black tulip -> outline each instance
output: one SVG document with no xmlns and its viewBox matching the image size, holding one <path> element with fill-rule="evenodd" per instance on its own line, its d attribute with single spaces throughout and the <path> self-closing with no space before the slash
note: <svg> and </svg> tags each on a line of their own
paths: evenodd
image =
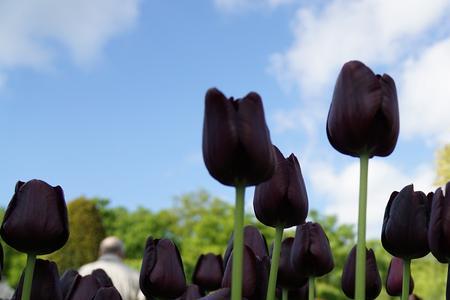
<svg viewBox="0 0 450 300">
<path fill-rule="evenodd" d="M 68 240 L 69 234 L 67 210 L 62 188 L 59 186 L 53 187 L 40 180 L 32 180 L 25 183 L 19 181 L 16 185 L 14 194 L 6 210 L 0 230 L 1 237 L 9 245 L 20 252 L 38 254 L 36 255 L 48 254 L 61 248 Z"/>
<path fill-rule="evenodd" d="M 423 257 L 429 253 L 428 239 L 427 235 L 429 220 L 429 214 L 430 204 L 426 195 L 420 191 L 414 192 L 413 185 L 408 185 L 399 192 L 393 192 L 386 207 L 382 229 L 381 241 L 384 249 L 394 256 L 405 259 L 413 259 Z"/>
<path fill-rule="evenodd" d="M 190 284 L 186 289 L 183 295 L 179 298 L 176 299 L 179 300 L 196 300 L 201 298 L 202 296 L 203 298 L 203 294 L 199 286 L 195 284 Z"/>
<path fill-rule="evenodd" d="M 192 278 L 192 282 L 200 287 L 203 291 L 212 291 L 220 288 L 222 280 L 223 274 L 223 261 L 221 255 L 216 255 L 212 253 L 208 253 L 200 256 L 196 264 L 193 274 Z"/>
<path fill-rule="evenodd" d="M 186 288 L 186 281 L 181 257 L 177 247 L 170 239 L 154 239 L 150 236 L 147 240 L 139 279 L 140 289 L 147 298 L 151 298 L 155 297 L 160 298 L 176 298 L 182 296 Z"/>
<path fill-rule="evenodd" d="M 258 228 L 252 225 L 248 225 L 244 227 L 244 244 L 250 248 L 257 257 L 261 258 L 269 255 L 267 243 L 266 239 L 262 233 L 260 232 Z M 225 253 L 223 262 L 225 268 L 233 248 L 233 236 L 231 236 L 228 242 L 227 248 Z"/>
<path fill-rule="evenodd" d="M 309 285 L 307 281 L 303 286 L 295 288 L 289 289 L 288 290 L 288 300 L 308 300 L 309 290 Z M 283 298 L 282 297 L 282 288 L 278 287 L 277 286 L 276 294 L 279 299 Z"/>
<path fill-rule="evenodd" d="M 294 242 L 294 238 L 290 237 L 284 239 L 281 245 L 281 249 L 277 279 L 277 286 L 287 289 L 296 289 L 303 286 L 307 283 L 308 279 L 309 278 L 300 276 L 297 271 L 293 267 L 291 260 L 291 254 L 292 246 Z"/>
<path fill-rule="evenodd" d="M 35 264 L 32 283 L 30 300 L 63 300 L 62 293 L 59 282 L 59 276 L 57 266 L 54 262 L 46 260 L 37 259 Z M 22 298 L 23 283 L 24 279 L 24 274 L 22 273 L 20 280 L 13 296 L 11 300 L 21 300 Z"/>
<path fill-rule="evenodd" d="M 370 156 L 387 156 L 394 150 L 399 133 L 399 112 L 396 88 L 394 80 L 388 75 L 375 75 L 370 68 L 358 61 L 350 61 L 343 66 L 337 79 L 327 120 L 327 134 L 330 144 L 338 151 L 344 154 L 359 157 L 362 153 Z"/>
<path fill-rule="evenodd" d="M 386 291 L 388 295 L 393 296 L 401 296 L 402 294 L 403 267 L 403 261 L 401 258 L 393 257 L 392 258 L 388 268 L 386 282 Z M 414 286 L 414 282 L 412 277 L 410 274 L 409 294 L 413 293 Z"/>
<path fill-rule="evenodd" d="M 122 300 L 122 298 L 120 294 L 115 287 L 111 286 L 113 287 L 104 287 L 100 288 L 92 299 L 93 300 Z"/>
<path fill-rule="evenodd" d="M 97 293 L 98 290 L 103 287 L 98 279 L 92 274 L 84 276 L 78 274 L 74 276 L 74 280 L 71 286 L 69 291 L 68 291 L 64 300 L 80 300 L 93 299 Z"/>
<path fill-rule="evenodd" d="M 299 276 L 306 277 L 320 277 L 330 272 L 334 267 L 334 262 L 328 238 L 319 223 L 308 222 L 302 225 L 297 226 L 295 238 L 291 250 L 291 262 L 294 269 L 298 272 Z"/>
<path fill-rule="evenodd" d="M 378 269 L 376 261 L 375 255 L 372 249 L 366 250 L 366 276 L 365 280 L 366 286 L 365 290 L 366 292 L 366 299 L 369 300 L 375 299 L 380 293 L 382 288 L 381 278 Z M 356 246 L 354 246 L 350 252 L 345 263 L 342 275 L 341 282 L 342 289 L 345 295 L 350 298 L 354 300 L 355 286 L 355 280 L 356 258 Z"/>
<path fill-rule="evenodd" d="M 66 299 L 67 294 L 73 289 L 76 282 L 77 277 L 81 277 L 78 272 L 77 270 L 71 269 L 67 269 L 63 274 L 60 279 L 60 286 L 62 293 L 63 299 Z"/>
<path fill-rule="evenodd" d="M 439 262 L 444 263 L 450 263 L 450 188 L 450 182 L 448 182 L 445 187 L 445 196 L 441 188 L 438 188 L 434 194 L 432 203 L 428 234 L 428 239 L 430 250 Z"/>
<path fill-rule="evenodd" d="M 230 300 L 231 298 L 231 288 L 222 288 L 204 297 L 200 298 L 202 300 Z M 247 299 L 243 297 L 242 300 L 247 300 Z"/>
<path fill-rule="evenodd" d="M 273 146 L 276 157 L 276 166 L 274 174 L 269 180 L 257 185 L 255 189 L 253 204 L 256 217 L 263 224 L 273 227 L 282 226 L 286 228 L 302 224 L 305 222 L 308 210 L 308 201 L 306 189 L 303 179 L 299 163 L 294 154 L 292 154 L 286 159 L 278 148 Z"/>
<path fill-rule="evenodd" d="M 212 177 L 225 185 L 232 186 L 243 184 L 247 186 L 256 185 L 269 179 L 274 172 L 275 162 L 269 131 L 266 124 L 261 97 L 256 92 L 251 92 L 241 99 L 234 100 L 233 98 L 228 99 L 217 88 L 212 88 L 207 91 L 205 98 L 205 109 L 203 131 L 203 157 L 207 168 Z"/>
<path fill-rule="evenodd" d="M 111 279 L 103 269 L 94 269 L 91 274 L 95 277 L 102 287 L 112 287 L 114 286 L 112 281 Z"/>
</svg>

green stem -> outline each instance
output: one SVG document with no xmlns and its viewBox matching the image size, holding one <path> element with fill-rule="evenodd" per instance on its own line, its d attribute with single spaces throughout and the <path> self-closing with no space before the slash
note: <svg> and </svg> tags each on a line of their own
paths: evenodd
<svg viewBox="0 0 450 300">
<path fill-rule="evenodd" d="M 308 299 L 310 300 L 314 300 L 315 296 L 315 286 L 314 277 L 312 276 L 311 275 L 308 279 Z"/>
<path fill-rule="evenodd" d="M 32 282 L 33 278 L 34 267 L 35 265 L 36 255 L 34 254 L 29 253 L 27 256 L 27 260 L 23 285 L 22 296 L 21 300 L 29 300 L 31 295 Z"/>
<path fill-rule="evenodd" d="M 369 156 L 366 154 L 360 155 L 360 176 L 359 199 L 358 226 L 357 246 L 356 261 L 355 296 L 355 300 L 365 300 L 365 283 L 366 251 L 366 222 L 367 200 L 367 193 L 368 171 Z"/>
<path fill-rule="evenodd" d="M 282 291 L 282 300 L 288 300 L 288 289 L 283 288 Z"/>
<path fill-rule="evenodd" d="M 242 280 L 243 258 L 243 230 L 244 216 L 245 194 L 245 185 L 236 185 L 236 198 L 235 213 L 234 226 L 233 243 L 232 266 L 232 300 L 242 300 Z"/>
<path fill-rule="evenodd" d="M 403 269 L 402 288 L 402 295 L 401 299 L 403 300 L 407 300 L 409 296 L 410 275 L 410 259 L 403 259 Z"/>
<path fill-rule="evenodd" d="M 275 298 L 276 287 L 278 267 L 279 267 L 279 263 L 281 248 L 282 239 L 284 227 L 282 226 L 277 226 L 275 236 L 273 249 L 272 253 L 270 273 L 266 300 L 274 300 Z"/>
</svg>

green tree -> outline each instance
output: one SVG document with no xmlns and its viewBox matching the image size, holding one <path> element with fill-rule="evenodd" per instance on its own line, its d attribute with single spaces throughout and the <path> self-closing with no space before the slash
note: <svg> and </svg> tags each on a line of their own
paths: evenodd
<svg viewBox="0 0 450 300">
<path fill-rule="evenodd" d="M 437 175 L 435 184 L 438 185 L 443 185 L 450 181 L 450 144 L 447 144 L 447 145 L 437 151 L 436 160 L 436 175 Z"/>
<path fill-rule="evenodd" d="M 102 224 L 101 216 L 95 202 L 82 197 L 80 197 L 68 203 L 68 212 L 70 236 L 68 241 L 64 247 L 56 252 L 49 255 L 49 259 L 56 262 L 61 273 L 70 268 L 78 268 L 82 265 L 97 259 L 99 245 L 101 241 L 105 236 L 105 231 Z"/>
</svg>

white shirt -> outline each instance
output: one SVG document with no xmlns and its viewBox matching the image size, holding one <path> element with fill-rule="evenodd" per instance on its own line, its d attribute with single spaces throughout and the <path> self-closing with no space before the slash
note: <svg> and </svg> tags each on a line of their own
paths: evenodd
<svg viewBox="0 0 450 300">
<path fill-rule="evenodd" d="M 112 254 L 106 254 L 99 257 L 97 261 L 82 266 L 79 270 L 79 274 L 83 276 L 91 274 L 94 269 L 103 269 L 111 279 L 115 287 L 120 294 L 123 300 L 145 300 L 145 297 L 140 290 L 139 285 L 139 273 L 125 264 L 119 256 Z"/>
</svg>

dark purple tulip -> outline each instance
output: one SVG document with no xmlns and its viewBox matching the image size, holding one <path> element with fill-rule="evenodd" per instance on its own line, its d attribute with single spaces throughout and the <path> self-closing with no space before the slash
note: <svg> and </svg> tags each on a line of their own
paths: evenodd
<svg viewBox="0 0 450 300">
<path fill-rule="evenodd" d="M 290 237 L 284 239 L 281 245 L 281 249 L 277 279 L 277 286 L 287 289 L 296 289 L 306 284 L 309 278 L 300 276 L 293 267 L 291 263 L 291 254 L 292 246 L 294 242 L 294 238 Z"/>
<path fill-rule="evenodd" d="M 256 92 L 251 92 L 241 99 L 234 100 L 233 98 L 228 99 L 217 88 L 212 88 L 207 91 L 205 98 L 205 108 L 203 132 L 203 157 L 207 168 L 212 177 L 225 185 L 232 186 L 243 183 L 247 186 L 256 185 L 269 179 L 273 175 L 275 164 L 275 159 L 268 129 L 266 124 L 261 97 Z"/>
<path fill-rule="evenodd" d="M 140 274 L 140 289 L 147 298 L 151 298 L 155 297 L 160 298 L 176 298 L 182 296 L 186 288 L 186 281 L 181 257 L 177 247 L 170 239 L 154 239 L 150 236 L 147 240 Z"/>
<path fill-rule="evenodd" d="M 38 254 L 36 255 L 48 254 L 61 248 L 68 240 L 69 234 L 67 210 L 62 188 L 59 186 L 53 187 L 40 180 L 32 180 L 25 183 L 19 181 L 16 185 L 14 194 L 6 210 L 0 230 L 1 237 L 9 245 L 20 252 Z"/>
<path fill-rule="evenodd" d="M 423 257 L 429 253 L 428 238 L 429 211 L 430 205 L 426 195 L 420 191 L 414 192 L 413 185 L 408 185 L 399 192 L 393 192 L 386 207 L 382 229 L 381 241 L 383 246 L 391 255 L 405 259 L 413 259 Z"/>
<path fill-rule="evenodd" d="M 432 204 L 428 235 L 429 246 L 432 253 L 440 263 L 450 263 L 450 182 L 448 182 L 445 187 L 445 197 L 441 188 L 438 188 L 434 194 Z"/>
<path fill-rule="evenodd" d="M 83 300 L 90 299 L 94 298 L 98 290 L 103 287 L 99 281 L 94 275 L 91 274 L 86 276 L 76 275 L 69 291 L 66 295 L 65 300 Z"/>
<path fill-rule="evenodd" d="M 202 298 L 199 299 L 203 300 L 230 300 L 231 298 L 231 288 L 222 288 Z M 242 300 L 247 300 L 247 299 L 243 297 Z"/>
<path fill-rule="evenodd" d="M 59 276 L 57 266 L 54 262 L 46 260 L 37 259 L 36 262 L 33 277 L 30 300 L 63 300 L 62 293 L 59 283 Z M 23 283 L 24 277 L 23 272 L 19 282 L 19 283 L 13 296 L 11 300 L 21 300 L 22 298 Z"/>
<path fill-rule="evenodd" d="M 403 261 L 401 258 L 393 257 L 389 265 L 386 282 L 386 290 L 389 296 L 402 296 L 402 289 L 403 267 Z M 412 276 L 410 275 L 409 295 L 413 292 L 414 286 L 414 282 Z"/>
<path fill-rule="evenodd" d="M 274 174 L 269 180 L 257 185 L 255 189 L 253 204 L 256 217 L 259 221 L 268 226 L 274 227 L 281 226 L 286 228 L 302 224 L 305 222 L 308 210 L 308 201 L 306 189 L 303 179 L 299 163 L 294 154 L 292 154 L 286 159 L 278 148 L 273 146 L 276 157 L 276 166 Z"/>
<path fill-rule="evenodd" d="M 308 300 L 309 290 L 309 286 L 307 281 L 303 286 L 291 289 L 288 290 L 288 300 Z M 277 288 L 276 294 L 279 299 L 283 298 L 282 297 L 282 289 L 278 287 Z"/>
<path fill-rule="evenodd" d="M 269 255 L 266 239 L 262 233 L 258 229 L 258 228 L 252 225 L 248 225 L 244 227 L 244 244 L 250 248 L 257 257 L 261 258 Z M 225 268 L 233 248 L 233 236 L 231 236 L 228 242 L 227 248 L 225 253 L 223 262 Z"/>
<path fill-rule="evenodd" d="M 344 154 L 358 157 L 362 154 L 369 154 L 369 157 L 378 156 L 388 156 L 394 150 L 399 133 L 399 112 L 396 88 L 394 80 L 388 75 L 375 75 L 370 68 L 358 61 L 350 61 L 343 66 L 337 79 L 327 121 L 327 133 L 330 144 L 338 151 Z"/>
<path fill-rule="evenodd" d="M 223 274 L 223 261 L 221 255 L 217 255 L 210 253 L 200 256 L 197 262 L 193 273 L 192 282 L 200 287 L 203 291 L 212 291 L 220 288 L 222 280 Z"/>
<path fill-rule="evenodd" d="M 65 271 L 61 277 L 60 280 L 60 288 L 62 292 L 62 295 L 63 299 L 66 299 L 67 294 L 73 289 L 75 284 L 76 284 L 77 277 L 81 277 L 78 272 L 79 271 L 72 269 L 68 269 L 70 270 Z"/>
<path fill-rule="evenodd" d="M 375 255 L 372 249 L 366 250 L 366 280 L 365 278 L 366 286 L 366 299 L 371 300 L 376 298 L 380 294 L 382 287 L 381 278 L 378 269 L 376 261 Z M 356 258 L 356 246 L 354 246 L 350 252 L 345 263 L 342 275 L 341 282 L 342 289 L 345 295 L 349 298 L 354 299 L 355 287 L 355 280 Z"/>
<path fill-rule="evenodd" d="M 95 277 L 102 287 L 112 287 L 114 286 L 112 281 L 111 279 L 103 269 L 94 269 L 91 274 Z"/>
<path fill-rule="evenodd" d="M 190 284 L 187 288 L 183 295 L 175 300 L 195 300 L 199 299 L 204 296 L 200 288 L 200 287 L 194 284 Z"/>
<path fill-rule="evenodd" d="M 298 272 L 299 276 L 306 277 L 320 277 L 330 272 L 334 267 L 334 263 L 329 241 L 321 226 L 317 223 L 308 222 L 302 225 L 297 226 L 295 238 L 291 250 L 291 262 L 294 269 Z"/>
<path fill-rule="evenodd" d="M 92 300 L 122 300 L 122 298 L 120 294 L 115 287 L 111 286 L 113 287 L 103 287 L 98 290 L 96 294 Z"/>
</svg>

